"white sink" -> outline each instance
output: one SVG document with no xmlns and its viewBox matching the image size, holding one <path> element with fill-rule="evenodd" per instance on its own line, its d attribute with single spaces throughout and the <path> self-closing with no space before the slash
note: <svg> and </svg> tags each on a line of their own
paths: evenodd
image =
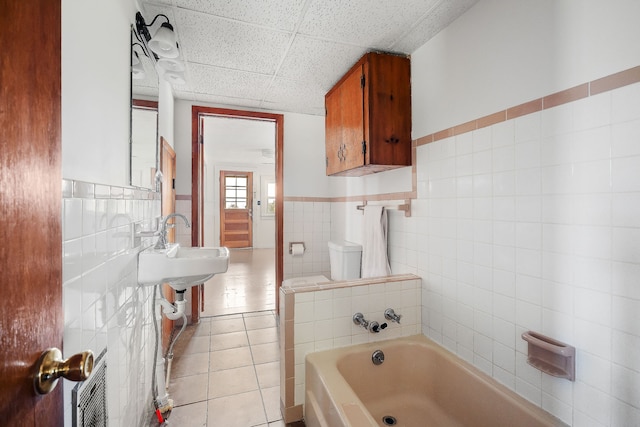
<svg viewBox="0 0 640 427">
<path fill-rule="evenodd" d="M 155 285 L 161 283 L 167 283 L 176 290 L 181 291 L 191 286 L 200 284 L 217 274 L 226 272 L 229 264 L 229 250 L 225 247 L 181 247 L 177 244 L 169 244 L 166 249 L 149 248 L 139 253 L 138 282 L 145 285 Z"/>
</svg>

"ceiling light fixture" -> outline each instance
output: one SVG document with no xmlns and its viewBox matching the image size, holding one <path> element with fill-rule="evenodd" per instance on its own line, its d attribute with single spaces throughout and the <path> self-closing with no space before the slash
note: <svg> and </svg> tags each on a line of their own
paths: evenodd
<svg viewBox="0 0 640 427">
<path fill-rule="evenodd" d="M 144 46 L 145 53 L 156 63 L 159 74 L 167 81 L 173 84 L 185 84 L 186 82 L 184 75 L 185 67 L 182 61 L 178 60 L 179 52 L 178 45 L 173 27 L 170 23 L 169 18 L 163 14 L 156 15 L 149 25 L 146 23 L 141 13 L 137 11 L 136 16 L 136 31 L 139 40 Z M 160 17 L 166 19 L 155 32 L 152 38 L 149 30 Z"/>
<path fill-rule="evenodd" d="M 141 12 L 136 12 L 136 27 L 137 31 L 143 38 L 145 43 L 158 57 L 165 58 L 177 58 L 179 54 L 178 46 L 173 28 L 167 16 L 163 14 L 156 15 L 150 24 L 146 24 Z M 167 20 L 156 30 L 152 38 L 148 29 L 154 25 L 156 20 L 161 17 Z"/>
</svg>

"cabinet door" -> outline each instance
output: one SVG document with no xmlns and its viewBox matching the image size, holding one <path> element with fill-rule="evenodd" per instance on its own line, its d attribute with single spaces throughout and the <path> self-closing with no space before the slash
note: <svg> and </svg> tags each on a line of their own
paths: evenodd
<svg viewBox="0 0 640 427">
<path fill-rule="evenodd" d="M 404 57 L 389 55 L 370 55 L 370 71 L 368 75 L 367 88 L 369 96 L 368 104 L 370 109 L 370 132 L 369 163 L 373 165 L 411 165 L 411 115 L 410 60 Z"/>
<path fill-rule="evenodd" d="M 343 154 L 343 166 L 341 170 L 348 170 L 365 165 L 365 159 L 362 147 L 362 143 L 364 139 L 364 90 L 362 85 L 363 71 L 363 67 L 356 67 L 342 84 L 341 108 L 342 110 L 342 130 L 343 148 L 345 151 Z"/>
<path fill-rule="evenodd" d="M 327 167 L 326 174 L 330 175 L 362 166 L 364 162 L 364 156 L 362 152 L 362 142 L 364 138 L 364 93 L 361 85 L 362 73 L 362 67 L 356 67 L 347 77 L 326 96 L 325 103 L 327 113 L 325 121 Z"/>
<path fill-rule="evenodd" d="M 331 175 L 341 171 L 342 165 L 340 159 L 337 154 L 342 144 L 342 123 L 341 100 L 341 91 L 339 86 L 326 96 L 325 101 L 326 114 L 325 123 L 325 139 L 326 161 L 326 174 Z"/>
</svg>

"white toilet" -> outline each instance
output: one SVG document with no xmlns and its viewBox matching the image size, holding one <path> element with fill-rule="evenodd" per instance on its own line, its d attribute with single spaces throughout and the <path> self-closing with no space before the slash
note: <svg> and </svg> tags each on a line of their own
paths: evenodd
<svg viewBox="0 0 640 427">
<path fill-rule="evenodd" d="M 346 241 L 334 242 L 328 242 L 331 273 L 331 279 L 329 279 L 323 275 L 306 276 L 287 279 L 282 282 L 282 287 L 295 287 L 331 281 L 358 279 L 361 275 L 361 258 L 362 246 L 358 244 Z"/>
</svg>

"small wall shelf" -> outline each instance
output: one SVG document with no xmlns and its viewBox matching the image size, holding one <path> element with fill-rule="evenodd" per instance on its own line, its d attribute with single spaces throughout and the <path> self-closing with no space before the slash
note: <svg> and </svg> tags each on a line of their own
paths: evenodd
<svg viewBox="0 0 640 427">
<path fill-rule="evenodd" d="M 528 343 L 528 357 L 527 362 L 536 368 L 550 375 L 561 378 L 565 378 L 571 381 L 575 381 L 575 347 L 569 345 L 532 331 L 529 331 L 522 334 L 522 338 Z"/>
</svg>

